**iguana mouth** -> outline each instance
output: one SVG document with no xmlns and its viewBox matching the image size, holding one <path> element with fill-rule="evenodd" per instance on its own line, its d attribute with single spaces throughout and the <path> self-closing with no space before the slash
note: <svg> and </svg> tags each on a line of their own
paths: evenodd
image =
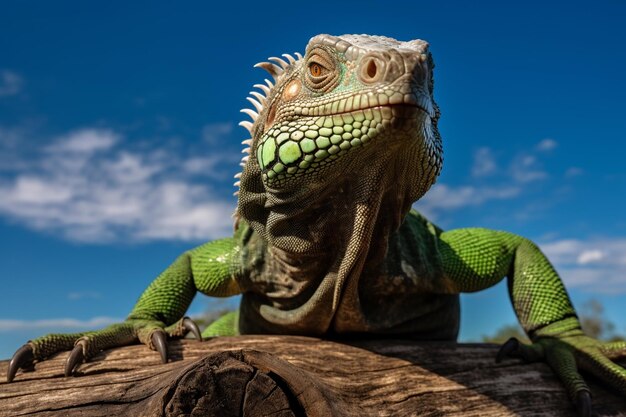
<svg viewBox="0 0 626 417">
<path fill-rule="evenodd" d="M 420 105 L 416 103 L 398 103 L 396 104 L 376 105 L 354 110 L 342 112 L 328 114 L 328 116 L 340 115 L 352 113 L 356 111 L 361 111 L 378 109 L 387 108 L 402 108 L 411 109 L 416 108 L 420 110 L 426 114 L 426 115 L 431 116 L 427 109 Z"/>
</svg>

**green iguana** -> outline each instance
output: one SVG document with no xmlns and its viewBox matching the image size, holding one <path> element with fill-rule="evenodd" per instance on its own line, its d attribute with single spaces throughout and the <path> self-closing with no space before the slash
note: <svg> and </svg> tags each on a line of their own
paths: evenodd
<svg viewBox="0 0 626 417">
<path fill-rule="evenodd" d="M 611 360 L 626 356 L 626 342 L 602 343 L 585 335 L 558 274 L 533 242 L 511 233 L 477 228 L 444 231 L 410 208 L 435 182 L 442 167 L 442 147 L 437 125 L 440 114 L 433 97 L 433 61 L 425 41 L 400 42 L 387 37 L 360 35 L 317 35 L 309 41 L 305 56 L 274 58 L 257 65 L 274 76 L 248 98 L 256 110 L 242 109 L 254 120 L 240 123 L 251 133 L 242 162 L 234 237 L 213 241 L 184 253 L 149 285 L 126 320 L 98 331 L 70 334 L 50 334 L 30 341 L 16 352 L 9 365 L 7 381 L 13 380 L 18 370 L 65 350 L 72 350 L 65 366 L 66 375 L 71 375 L 78 364 L 102 350 L 138 342 L 158 351 L 167 362 L 166 337 L 180 337 L 191 331 L 200 339 L 198 327 L 184 315 L 196 292 L 218 297 L 242 294 L 239 312 L 221 317 L 204 331 L 203 336 L 261 333 L 348 337 L 360 335 L 407 337 L 426 340 L 456 340 L 459 328 L 459 293 L 478 291 L 492 286 L 507 276 L 511 300 L 520 322 L 532 341 L 528 346 L 512 339 L 503 345 L 497 359 L 512 355 L 530 361 L 547 360 L 582 416 L 591 414 L 591 394 L 578 369 L 590 372 L 626 396 L 626 370 Z"/>
</svg>

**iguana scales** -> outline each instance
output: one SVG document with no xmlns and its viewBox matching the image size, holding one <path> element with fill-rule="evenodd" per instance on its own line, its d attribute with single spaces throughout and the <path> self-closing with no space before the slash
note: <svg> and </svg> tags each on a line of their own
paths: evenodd
<svg viewBox="0 0 626 417">
<path fill-rule="evenodd" d="M 179 337 L 190 331 L 200 337 L 197 326 L 184 315 L 196 292 L 218 297 L 242 294 L 239 313 L 225 316 L 205 329 L 203 336 L 258 333 L 293 334 L 339 337 L 392 335 L 431 340 L 456 340 L 459 327 L 459 293 L 483 290 L 507 277 L 514 310 L 533 343 L 527 346 L 513 339 L 504 344 L 498 357 L 515 356 L 531 361 L 546 360 L 560 378 L 580 413 L 587 416 L 591 411 L 590 391 L 577 369 L 589 371 L 626 396 L 626 370 L 611 361 L 626 354 L 626 342 L 602 343 L 584 335 L 560 277 L 536 245 L 527 239 L 507 232 L 473 228 L 444 231 L 410 208 L 435 181 L 442 167 L 442 146 L 437 124 L 440 114 L 433 97 L 433 61 L 425 41 L 400 42 L 388 37 L 360 35 L 318 35 L 310 40 L 304 57 L 287 55 L 258 64 L 273 76 L 248 98 L 255 108 L 242 110 L 253 118 L 240 124 L 249 131 L 240 177 L 234 237 L 213 241 L 184 253 L 149 285 L 126 320 L 98 331 L 72 334 L 50 334 L 31 341 L 18 350 L 9 365 L 8 378 L 11 382 L 19 369 L 64 350 L 72 350 L 66 365 L 66 374 L 99 351 L 140 341 L 157 350 L 167 360 L 165 337 Z"/>
</svg>

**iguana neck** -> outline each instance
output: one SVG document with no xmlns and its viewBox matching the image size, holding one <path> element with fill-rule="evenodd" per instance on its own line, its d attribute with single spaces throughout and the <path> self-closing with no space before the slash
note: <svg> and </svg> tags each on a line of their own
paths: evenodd
<svg viewBox="0 0 626 417">
<path fill-rule="evenodd" d="M 375 264 L 384 258 L 389 237 L 400 225 L 414 198 L 410 186 L 397 183 L 398 173 L 406 168 L 401 159 L 382 156 L 373 163 L 363 166 L 349 175 L 341 175 L 344 179 L 325 189 L 305 188 L 288 197 L 268 193 L 265 204 L 252 211 L 257 215 L 256 219 L 244 217 L 254 230 L 261 235 L 268 245 L 271 262 L 278 264 L 276 269 L 288 274 L 296 281 L 306 278 L 314 292 L 296 308 L 281 308 L 280 302 L 275 302 L 273 308 L 267 305 L 259 307 L 260 313 L 267 322 L 287 326 L 293 331 L 322 334 L 329 330 L 338 307 L 341 303 L 357 304 L 355 287 L 365 264 Z M 302 318 L 306 317 L 315 317 L 314 323 Z M 351 300 L 345 300 L 346 288 L 351 288 L 347 296 Z"/>
</svg>

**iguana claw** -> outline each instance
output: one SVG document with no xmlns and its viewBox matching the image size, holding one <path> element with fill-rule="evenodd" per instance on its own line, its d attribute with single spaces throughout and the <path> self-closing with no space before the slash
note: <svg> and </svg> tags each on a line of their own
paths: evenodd
<svg viewBox="0 0 626 417">
<path fill-rule="evenodd" d="M 84 355 L 83 348 L 82 344 L 78 343 L 73 349 L 68 357 L 65 364 L 64 373 L 67 378 L 72 375 L 75 367 L 79 364 L 82 363 L 85 358 Z"/>
<path fill-rule="evenodd" d="M 162 330 L 157 330 L 152 333 L 151 338 L 151 342 L 156 350 L 160 353 L 162 363 L 167 363 L 167 344 L 166 340 L 167 338 L 166 333 Z"/>
<path fill-rule="evenodd" d="M 512 356 L 513 353 L 518 351 L 520 344 L 516 338 L 512 337 L 503 344 L 500 348 L 496 356 L 496 363 L 500 363 L 504 358 L 508 356 Z"/>
<path fill-rule="evenodd" d="M 582 417 L 591 417 L 592 413 L 592 404 L 590 392 L 587 390 L 580 390 L 577 394 L 576 403 L 576 407 L 578 414 Z"/>
<path fill-rule="evenodd" d="M 187 317 L 186 316 L 183 320 L 183 326 L 187 332 L 191 332 L 194 336 L 194 337 L 200 341 L 203 341 L 200 330 L 196 323 L 191 319 Z"/>
<path fill-rule="evenodd" d="M 7 381 L 8 383 L 12 382 L 18 370 L 26 365 L 31 364 L 34 359 L 33 351 L 31 346 L 29 344 L 25 344 L 16 351 L 11 360 L 8 367 L 7 376 Z"/>
</svg>

